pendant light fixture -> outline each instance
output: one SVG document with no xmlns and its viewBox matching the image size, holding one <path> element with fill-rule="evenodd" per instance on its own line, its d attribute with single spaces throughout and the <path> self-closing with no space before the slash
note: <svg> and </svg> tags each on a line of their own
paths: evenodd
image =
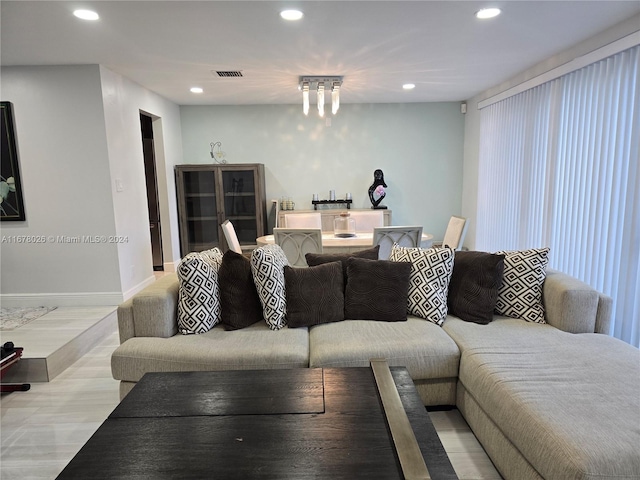
<svg viewBox="0 0 640 480">
<path fill-rule="evenodd" d="M 343 76 L 299 76 L 299 88 L 302 92 L 303 96 L 303 113 L 308 116 L 309 108 L 309 94 L 311 90 L 316 90 L 317 105 L 319 116 L 323 117 L 325 112 L 324 108 L 325 104 L 325 91 L 330 89 L 331 93 L 331 110 L 333 115 L 337 113 L 340 103 L 340 90 L 343 80 Z"/>
<path fill-rule="evenodd" d="M 303 98 L 303 111 L 304 115 L 308 115 L 310 106 L 309 103 L 309 82 L 303 82 L 302 86 Z"/>
<path fill-rule="evenodd" d="M 324 94 L 324 83 L 322 82 L 318 82 L 317 93 L 317 104 L 319 116 L 322 117 L 324 116 L 324 101 L 325 103 Z"/>
<path fill-rule="evenodd" d="M 334 116 L 337 112 L 339 108 L 339 101 L 340 85 L 337 81 L 332 84 L 332 113 Z"/>
</svg>

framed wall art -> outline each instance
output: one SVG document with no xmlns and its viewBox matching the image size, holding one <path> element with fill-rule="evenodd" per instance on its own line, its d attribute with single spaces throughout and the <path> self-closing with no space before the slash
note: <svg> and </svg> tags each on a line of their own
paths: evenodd
<svg viewBox="0 0 640 480">
<path fill-rule="evenodd" d="M 13 106 L 11 102 L 2 101 L 0 104 L 0 137 L 1 142 L 0 161 L 0 221 L 25 221 L 25 216 L 22 192 L 22 188 L 20 179 L 18 155 L 15 134 L 13 110 Z"/>
</svg>

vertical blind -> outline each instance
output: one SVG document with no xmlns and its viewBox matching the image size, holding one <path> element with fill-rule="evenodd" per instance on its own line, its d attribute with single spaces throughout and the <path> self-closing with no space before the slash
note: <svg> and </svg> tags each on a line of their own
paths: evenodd
<svg viewBox="0 0 640 480">
<path fill-rule="evenodd" d="M 598 62 L 486 107 L 481 110 L 477 246 L 481 250 L 517 249 L 550 246 L 550 267 L 579 278 L 614 299 L 612 335 L 636 346 L 640 345 L 640 46 L 636 46 Z"/>
</svg>

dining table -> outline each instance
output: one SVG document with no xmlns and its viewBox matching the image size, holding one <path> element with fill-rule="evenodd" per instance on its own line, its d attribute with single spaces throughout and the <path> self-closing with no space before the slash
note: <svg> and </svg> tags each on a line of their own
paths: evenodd
<svg viewBox="0 0 640 480">
<path fill-rule="evenodd" d="M 324 253 L 350 253 L 373 246 L 373 232 L 357 232 L 355 236 L 349 237 L 338 237 L 332 232 L 322 232 L 322 244 Z M 266 235 L 256 238 L 257 247 L 275 243 L 274 235 Z M 432 246 L 433 235 L 423 232 L 421 240 L 421 247 L 426 248 Z"/>
</svg>

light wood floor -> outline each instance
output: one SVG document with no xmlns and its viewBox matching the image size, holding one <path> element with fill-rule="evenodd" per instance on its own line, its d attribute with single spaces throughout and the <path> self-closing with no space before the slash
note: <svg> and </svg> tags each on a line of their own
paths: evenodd
<svg viewBox="0 0 640 480">
<path fill-rule="evenodd" d="M 113 410 L 119 401 L 118 382 L 111 377 L 110 355 L 119 344 L 116 332 L 105 337 L 99 344 L 50 382 L 44 383 L 32 383 L 31 391 L 3 394 L 0 400 L 1 419 L 0 430 L 1 444 L 0 479 L 54 479 Z M 471 480 L 492 480 L 501 478 L 457 410 L 430 412 L 432 419 L 445 448 L 460 479 Z"/>
</svg>

